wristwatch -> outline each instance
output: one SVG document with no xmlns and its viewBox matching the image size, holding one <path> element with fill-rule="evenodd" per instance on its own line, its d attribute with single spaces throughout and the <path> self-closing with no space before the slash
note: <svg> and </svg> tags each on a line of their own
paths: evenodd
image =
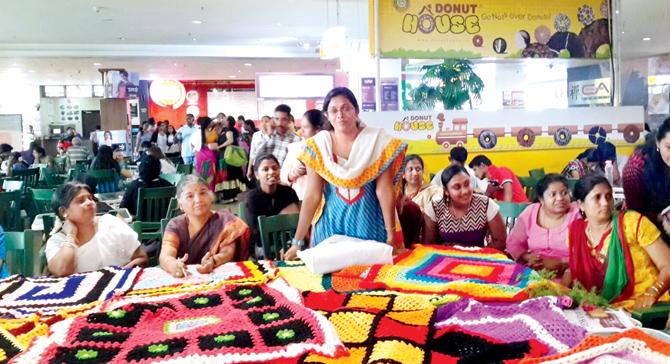
<svg viewBox="0 0 670 364">
<path fill-rule="evenodd" d="M 305 244 L 305 240 L 303 239 L 299 240 L 294 238 L 291 241 L 291 245 L 294 246 L 296 246 L 301 249 L 303 248 Z"/>
</svg>

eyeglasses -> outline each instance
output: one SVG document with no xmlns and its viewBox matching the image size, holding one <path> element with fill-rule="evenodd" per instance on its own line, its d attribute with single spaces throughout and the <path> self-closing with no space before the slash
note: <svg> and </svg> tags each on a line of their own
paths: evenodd
<svg viewBox="0 0 670 364">
<path fill-rule="evenodd" d="M 355 109 L 350 105 L 343 105 L 339 110 L 335 108 L 330 108 L 326 111 L 330 115 L 337 115 L 338 113 L 347 114 L 348 114 L 354 111 Z"/>
</svg>

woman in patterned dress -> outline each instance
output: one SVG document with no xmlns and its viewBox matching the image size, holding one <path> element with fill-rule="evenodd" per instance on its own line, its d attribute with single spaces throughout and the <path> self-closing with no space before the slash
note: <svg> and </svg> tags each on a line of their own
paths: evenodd
<svg viewBox="0 0 670 364">
<path fill-rule="evenodd" d="M 425 244 L 440 244 L 483 247 L 488 239 L 487 246 L 503 251 L 505 247 L 506 241 L 506 230 L 497 204 L 491 199 L 483 195 L 473 194 L 473 188 L 470 184 L 470 178 L 465 168 L 459 165 L 451 165 L 442 172 L 442 181 L 444 186 L 444 195 L 433 199 L 431 203 L 426 205 L 423 238 Z"/>
</svg>

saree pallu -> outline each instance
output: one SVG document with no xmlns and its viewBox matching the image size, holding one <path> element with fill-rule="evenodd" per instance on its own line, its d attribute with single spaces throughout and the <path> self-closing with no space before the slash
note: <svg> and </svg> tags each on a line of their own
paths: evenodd
<svg viewBox="0 0 670 364">
<path fill-rule="evenodd" d="M 202 146 L 202 148 L 197 152 L 195 156 L 196 160 L 196 173 L 206 181 L 210 190 L 215 192 L 216 179 L 216 175 L 217 153 L 211 150 L 206 146 Z"/>
<path fill-rule="evenodd" d="M 314 227 L 311 246 L 315 246 L 330 236 L 337 234 L 363 239 L 383 242 L 388 241 L 387 233 L 380 203 L 376 194 L 376 180 L 389 168 L 393 177 L 394 190 L 387 192 L 394 195 L 394 203 L 399 194 L 399 183 L 402 164 L 407 145 L 396 139 L 392 138 L 381 129 L 366 126 L 359 134 L 353 144 L 348 160 L 337 157 L 333 152 L 331 135 L 326 131 L 322 131 L 306 141 L 305 148 L 300 152 L 298 159 L 321 176 L 325 180 L 321 205 L 313 221 Z M 404 247 L 402 231 L 396 214 L 394 224 L 394 242 L 397 247 Z"/>
</svg>

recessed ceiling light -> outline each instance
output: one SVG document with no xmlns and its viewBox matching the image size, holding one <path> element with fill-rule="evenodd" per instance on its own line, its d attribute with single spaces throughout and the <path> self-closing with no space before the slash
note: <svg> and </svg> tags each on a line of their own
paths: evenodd
<svg viewBox="0 0 670 364">
<path fill-rule="evenodd" d="M 30 73 L 34 73 L 37 71 L 33 70 L 29 70 L 28 72 Z"/>
<path fill-rule="evenodd" d="M 625 31 L 622 31 L 621 34 L 625 34 Z"/>
<path fill-rule="evenodd" d="M 278 26 L 282 26 L 282 24 L 278 22 L 275 24 Z"/>
<path fill-rule="evenodd" d="M 197 38 L 192 38 L 192 41 L 197 41 Z"/>
<path fill-rule="evenodd" d="M 244 66 L 250 67 L 253 65 L 250 63 L 244 63 Z"/>
<path fill-rule="evenodd" d="M 198 24 L 198 25 L 203 23 L 203 21 L 199 20 L 192 20 L 191 22 L 194 24 Z"/>
<path fill-rule="evenodd" d="M 235 78 L 238 76 L 234 75 L 230 75 L 229 78 Z"/>
<path fill-rule="evenodd" d="M 645 37 L 641 39 L 644 41 L 649 41 L 652 39 L 649 37 Z"/>
<path fill-rule="evenodd" d="M 174 63 L 173 66 L 178 66 L 178 63 Z"/>
<path fill-rule="evenodd" d="M 95 66 L 101 66 L 101 63 L 96 63 L 98 62 L 92 64 Z"/>
<path fill-rule="evenodd" d="M 122 37 L 118 37 L 118 41 L 119 40 L 123 41 L 126 40 L 126 37 L 120 36 Z"/>
<path fill-rule="evenodd" d="M 617 10 L 616 9 L 615 14 L 619 14 L 619 10 Z"/>
<path fill-rule="evenodd" d="M 238 69 L 238 73 L 241 73 L 243 71 L 239 70 Z"/>
</svg>

